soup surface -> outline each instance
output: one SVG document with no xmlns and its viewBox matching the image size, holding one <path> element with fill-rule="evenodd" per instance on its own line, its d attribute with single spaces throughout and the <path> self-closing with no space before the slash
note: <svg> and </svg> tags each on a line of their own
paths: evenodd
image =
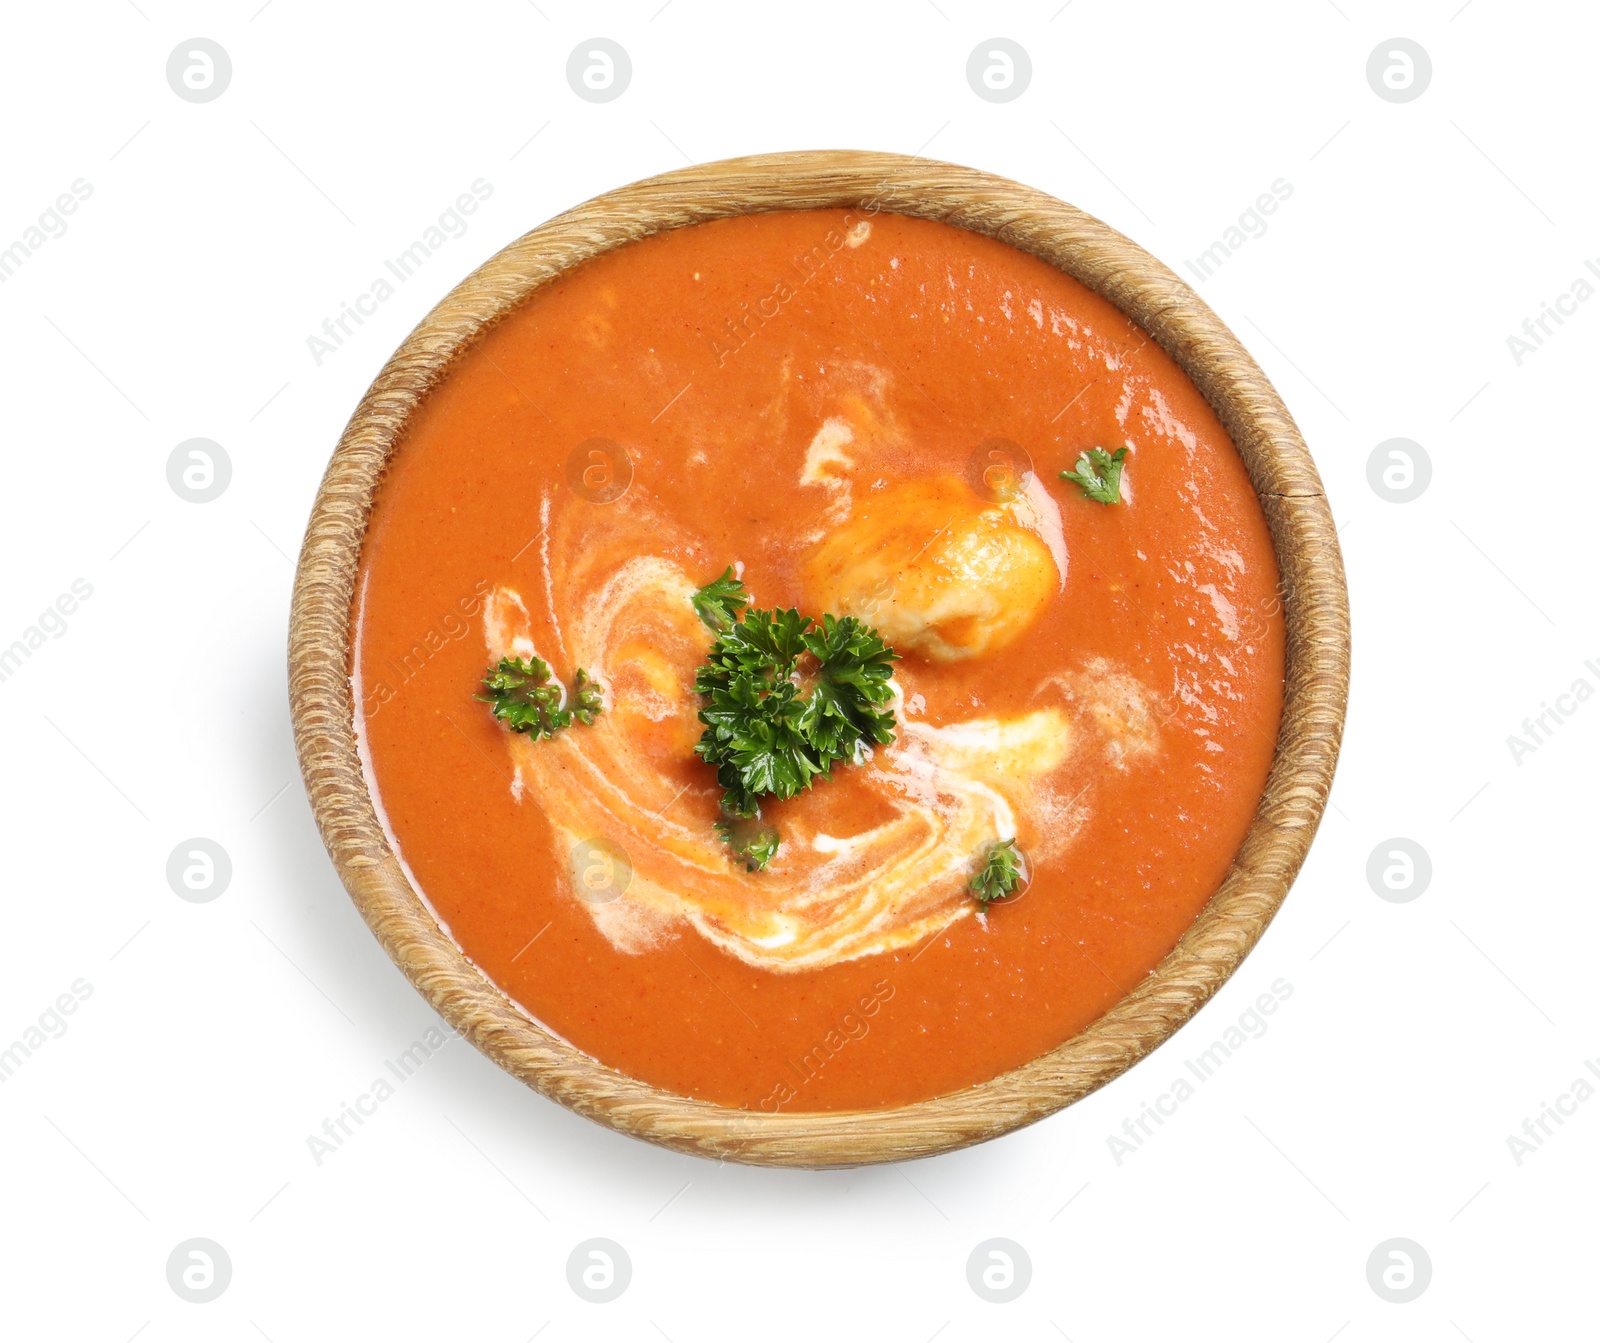
<svg viewBox="0 0 1600 1343">
<path fill-rule="evenodd" d="M 605 253 L 543 288 L 459 360 L 420 409 L 379 490 L 359 574 L 351 689 L 374 798 L 410 876 L 462 950 L 534 1018 L 602 1062 L 677 1093 L 758 1110 L 823 1110 L 907 1103 L 988 1079 L 1065 1041 L 1137 985 L 1192 922 L 1226 873 L 1262 793 L 1282 712 L 1283 636 L 1271 539 L 1243 465 L 1215 414 L 1170 358 L 1110 304 L 1035 257 L 951 226 L 879 212 L 809 211 L 741 217 L 669 232 Z M 755 607 L 855 617 L 894 647 L 890 734 L 791 799 L 763 801 L 760 824 L 781 838 L 765 870 L 749 871 L 716 830 L 723 787 L 694 749 L 705 728 L 695 677 L 716 637 L 693 597 L 732 565 Z M 601 691 L 599 715 L 543 738 L 509 732 L 475 695 L 500 658 L 538 656 L 568 688 L 582 668 Z M 1025 862 L 1024 884 L 986 909 L 968 885 L 997 842 L 1011 839 Z M 1097 499 L 1069 473 L 1089 449 L 1127 449 L 1120 480 Z"/>
</svg>

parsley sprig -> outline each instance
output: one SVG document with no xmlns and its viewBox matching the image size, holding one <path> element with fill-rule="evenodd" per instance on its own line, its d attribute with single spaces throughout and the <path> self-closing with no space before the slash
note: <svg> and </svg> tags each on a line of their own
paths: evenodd
<svg viewBox="0 0 1600 1343">
<path fill-rule="evenodd" d="M 759 818 L 762 797 L 788 799 L 830 774 L 837 761 L 858 762 L 873 743 L 886 744 L 894 740 L 890 679 L 897 655 L 872 628 L 851 617 L 823 616 L 821 624 L 793 609 L 748 609 L 748 592 L 730 570 L 698 592 L 694 605 L 706 620 L 706 607 L 729 617 L 697 674 L 695 687 L 705 703 L 698 717 L 705 727 L 695 753 L 717 769 L 725 818 Z M 765 867 L 778 847 L 774 834 L 769 842 L 737 853 L 753 871 Z"/>
<path fill-rule="evenodd" d="M 1013 838 L 990 844 L 986 851 L 982 864 L 969 881 L 968 888 L 982 911 L 986 911 L 992 903 L 1009 897 L 1026 877 L 1025 862 Z"/>
<path fill-rule="evenodd" d="M 591 725 L 602 708 L 602 688 L 581 668 L 576 670 L 573 696 L 569 705 L 563 706 L 564 695 L 560 684 L 552 682 L 549 665 L 540 658 L 503 657 L 485 673 L 482 684 L 488 693 L 476 695 L 476 699 L 489 704 L 494 717 L 512 731 L 538 740 L 553 737 L 556 732 L 569 726 L 575 718 L 585 725 Z"/>
<path fill-rule="evenodd" d="M 602 689 L 588 674 L 584 668 L 578 668 L 575 673 L 573 698 L 571 712 L 573 717 L 586 726 L 591 726 L 603 707 Z"/>
<path fill-rule="evenodd" d="M 750 599 L 744 585 L 735 575 L 730 565 L 722 575 L 700 588 L 692 599 L 693 606 L 702 621 L 715 632 L 721 632 L 733 624 Z"/>
<path fill-rule="evenodd" d="M 1129 453 L 1128 447 L 1119 448 L 1112 454 L 1097 446 L 1084 451 L 1080 456 L 1073 471 L 1059 472 L 1060 479 L 1073 481 L 1078 484 L 1089 499 L 1107 505 L 1119 503 L 1121 498 L 1120 487 L 1123 464 Z"/>
<path fill-rule="evenodd" d="M 714 825 L 721 837 L 728 845 L 734 857 L 744 862 L 748 871 L 755 872 L 765 868 L 779 847 L 780 837 L 774 829 L 744 818 L 722 816 Z"/>
</svg>

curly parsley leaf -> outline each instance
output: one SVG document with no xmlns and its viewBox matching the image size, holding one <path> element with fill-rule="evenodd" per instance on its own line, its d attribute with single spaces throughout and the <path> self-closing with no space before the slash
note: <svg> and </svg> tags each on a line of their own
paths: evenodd
<svg viewBox="0 0 1600 1343">
<path fill-rule="evenodd" d="M 715 632 L 726 630 L 738 620 L 740 612 L 749 604 L 748 592 L 743 582 L 734 576 L 733 570 L 730 565 L 722 575 L 700 588 L 692 599 L 693 606 L 702 621 Z"/>
<path fill-rule="evenodd" d="M 1007 898 L 1014 893 L 1018 885 L 1026 880 L 1026 867 L 1024 858 L 1016 846 L 1016 839 L 1012 838 L 991 844 L 986 851 L 982 864 L 969 881 L 968 888 L 981 909 L 986 912 L 991 903 Z"/>
<path fill-rule="evenodd" d="M 894 741 L 890 678 L 896 655 L 874 630 L 851 617 L 825 616 L 820 625 L 793 609 L 749 609 L 719 634 L 697 675 L 695 689 L 705 700 L 699 717 L 704 729 L 695 754 L 716 768 L 726 818 L 757 818 L 762 797 L 791 798 L 829 774 L 836 761 L 858 763 L 872 744 Z"/>
<path fill-rule="evenodd" d="M 889 684 L 896 655 L 874 630 L 854 618 L 825 615 L 821 626 L 810 629 L 801 637 L 807 651 L 818 661 L 813 684 L 800 719 L 800 728 L 825 759 L 858 761 L 870 741 L 885 744 L 893 741 L 893 715 L 880 707 L 893 696 Z"/>
<path fill-rule="evenodd" d="M 586 726 L 591 726 L 603 707 L 603 699 L 601 687 L 588 674 L 584 668 L 578 668 L 575 674 L 572 710 L 573 717 Z"/>
<path fill-rule="evenodd" d="M 493 716 L 511 731 L 531 736 L 536 740 L 552 737 L 557 731 L 569 726 L 575 717 L 586 725 L 591 725 L 602 707 L 601 689 L 582 668 L 577 671 L 572 705 L 563 707 L 564 693 L 559 683 L 552 682 L 549 665 L 540 658 L 504 657 L 485 673 L 482 684 L 487 693 L 474 697 L 490 705 Z"/>
<path fill-rule="evenodd" d="M 763 871 L 779 849 L 780 838 L 776 831 L 767 826 L 753 825 L 744 818 L 723 816 L 715 824 L 716 829 L 735 857 L 744 863 L 749 872 Z"/>
<path fill-rule="evenodd" d="M 1059 473 L 1061 479 L 1073 481 L 1079 485 L 1088 498 L 1105 505 L 1117 504 L 1121 500 L 1120 486 L 1123 464 L 1128 455 L 1128 447 L 1118 448 L 1115 453 L 1107 453 L 1103 448 L 1095 447 L 1081 453 L 1074 471 L 1063 471 Z"/>
<path fill-rule="evenodd" d="M 717 768 L 719 782 L 725 790 L 723 805 L 728 813 L 746 818 L 756 815 L 760 796 L 792 797 L 807 786 L 822 767 L 797 726 L 805 706 L 790 675 L 793 661 L 768 656 L 735 634 L 745 626 L 737 624 L 713 647 L 712 661 L 698 669 L 696 689 L 706 701 L 698 717 L 705 727 L 695 753 Z"/>
</svg>

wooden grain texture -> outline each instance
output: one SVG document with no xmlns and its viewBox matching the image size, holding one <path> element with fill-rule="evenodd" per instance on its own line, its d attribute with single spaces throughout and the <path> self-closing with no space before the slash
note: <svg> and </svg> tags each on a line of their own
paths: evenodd
<svg viewBox="0 0 1600 1343">
<path fill-rule="evenodd" d="M 480 267 L 443 300 L 400 347 L 357 407 L 323 478 L 301 551 L 292 602 L 288 674 L 297 750 L 313 812 L 341 879 L 383 947 L 436 1010 L 494 1061 L 542 1093 L 624 1133 L 698 1155 L 766 1165 L 839 1166 L 923 1157 L 991 1138 L 1055 1112 L 1114 1078 L 1172 1034 L 1230 975 L 1272 920 L 1306 854 L 1324 809 L 1339 749 L 1348 684 L 1349 630 L 1346 589 L 1337 537 L 1315 467 L 1282 400 L 1241 344 L 1189 287 L 1147 253 L 1101 222 L 1036 190 L 964 167 L 900 156 L 850 152 L 811 152 L 746 158 L 688 168 L 607 193 L 536 228 Z M 476 970 L 444 934 L 402 872 L 378 822 L 357 753 L 349 673 L 349 627 L 354 580 L 374 488 L 417 403 L 460 352 L 549 278 L 605 250 L 657 231 L 740 213 L 825 207 L 884 210 L 943 221 L 999 239 L 1059 267 L 1116 304 L 1173 355 L 1215 408 L 1246 463 L 1271 529 L 1280 565 L 1287 637 L 1285 710 L 1275 760 L 1257 813 L 1228 875 L 1200 916 L 1153 973 L 1093 1025 L 1047 1054 L 984 1084 L 917 1104 L 869 1111 L 781 1114 L 739 1111 L 670 1094 L 607 1068 L 545 1031 Z"/>
</svg>

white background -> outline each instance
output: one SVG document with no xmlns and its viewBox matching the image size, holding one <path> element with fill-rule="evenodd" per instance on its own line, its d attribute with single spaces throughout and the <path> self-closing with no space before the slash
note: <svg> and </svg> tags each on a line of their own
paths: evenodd
<svg viewBox="0 0 1600 1343">
<path fill-rule="evenodd" d="M 1593 596 L 1598 302 L 1583 306 L 1519 367 L 1506 340 L 1600 256 L 1593 79 L 1600 28 L 1592 6 L 1491 0 L 980 4 L 603 4 L 482 0 L 456 5 L 87 1 L 9 9 L 0 54 L 0 248 L 81 177 L 93 195 L 0 286 L 4 456 L 0 647 L 80 578 L 94 593 L 0 688 L 7 882 L 0 1046 L 22 1035 L 76 979 L 93 992 L 1 1085 L 0 1334 L 17 1339 L 811 1339 L 991 1339 L 1500 1340 L 1592 1336 L 1597 1096 L 1518 1163 L 1506 1142 L 1600 1055 L 1592 823 L 1598 702 L 1589 700 L 1519 764 L 1506 738 L 1600 660 Z M 435 1020 L 357 918 L 320 846 L 293 760 L 283 665 L 292 562 L 320 473 L 348 414 L 395 344 L 460 277 L 520 233 L 592 194 L 693 160 L 820 146 L 924 152 L 1029 182 L 1109 220 L 1180 272 L 1279 177 L 1294 189 L 1269 226 L 1198 287 L 1275 379 L 1312 445 L 1343 537 L 1357 637 L 1349 725 L 1332 807 L 1287 906 L 1232 982 L 1166 1047 L 1098 1095 L 1016 1136 L 937 1160 L 839 1174 L 718 1166 L 647 1147 L 569 1115 L 455 1040 L 319 1167 L 306 1140 Z M 315 363 L 306 340 L 480 176 L 494 188 L 485 206 L 337 352 Z M 1293 993 L 1255 1037 L 1119 1165 L 1107 1143 L 1279 978 Z M 169 853 L 192 835 L 212 838 L 232 856 L 232 884 L 210 904 L 178 900 L 164 876 Z M 613 103 L 581 101 L 563 73 L 574 45 L 598 33 L 627 48 L 633 82 Z M 634 1269 L 620 1300 L 594 1306 L 567 1287 L 568 1253 L 594 1235 L 624 1245 Z M 167 54 L 198 34 L 231 54 L 233 82 L 213 103 L 183 102 L 166 83 Z M 1030 52 L 1032 84 L 1012 103 L 983 102 L 966 83 L 968 53 L 999 34 Z M 1368 53 L 1396 34 L 1423 44 L 1434 70 L 1423 97 L 1394 105 L 1368 87 Z M 1026 1248 L 1033 1282 L 1011 1305 L 983 1302 L 967 1284 L 968 1254 L 995 1235 Z M 234 476 L 215 503 L 188 503 L 167 486 L 168 454 L 195 435 L 224 445 Z M 1395 505 L 1368 486 L 1368 455 L 1395 435 L 1423 444 L 1434 472 L 1422 498 Z M 168 1253 L 191 1236 L 224 1246 L 233 1279 L 212 1304 L 182 1301 L 166 1281 Z M 1392 1305 L 1368 1286 L 1368 1254 L 1392 1236 L 1424 1246 L 1434 1272 L 1420 1299 Z M 1369 854 L 1398 835 L 1432 856 L 1432 884 L 1408 904 L 1379 900 L 1365 877 Z"/>
</svg>

